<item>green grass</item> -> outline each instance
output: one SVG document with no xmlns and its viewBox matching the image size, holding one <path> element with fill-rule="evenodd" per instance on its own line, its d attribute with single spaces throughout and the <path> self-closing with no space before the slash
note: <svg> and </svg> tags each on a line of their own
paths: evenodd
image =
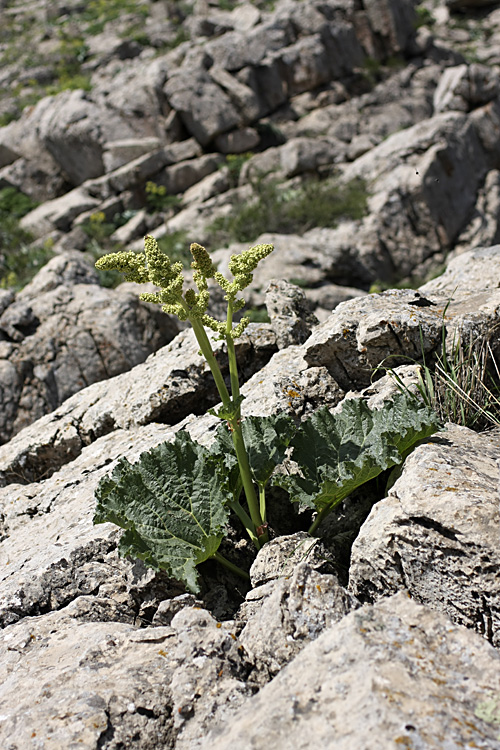
<svg viewBox="0 0 500 750">
<path fill-rule="evenodd" d="M 500 427 L 500 369 L 491 343 L 498 339 L 498 325 L 479 335 L 471 331 L 466 333 L 457 329 L 454 334 L 451 345 L 447 345 L 447 331 L 443 322 L 440 350 L 432 356 L 425 355 L 423 337 L 421 332 L 421 361 L 417 383 L 417 389 L 424 403 L 436 413 L 440 425 L 451 423 L 470 428 L 478 432 L 495 427 Z M 393 368 L 384 368 L 384 362 L 380 369 L 385 369 L 395 380 L 401 390 L 408 392 L 408 388 Z M 443 314 L 444 322 L 447 306 Z"/>
<path fill-rule="evenodd" d="M 210 227 L 213 234 L 215 244 L 229 243 L 233 241 L 251 242 L 264 232 L 291 234 L 304 232 L 314 227 L 335 227 L 341 218 L 360 219 L 366 212 L 367 192 L 364 183 L 359 179 L 342 186 L 335 180 L 331 178 L 323 181 L 310 180 L 297 189 L 285 189 L 275 181 L 266 182 L 260 178 L 254 185 L 255 199 L 236 209 L 230 216 L 217 218 Z"/>
<path fill-rule="evenodd" d="M 53 255 L 50 244 L 39 246 L 32 246 L 33 238 L 30 233 L 21 228 L 19 222 L 21 218 L 38 205 L 27 196 L 14 188 L 8 187 L 0 190 L 0 287 L 20 289 L 31 280 L 35 274 Z"/>
</svg>

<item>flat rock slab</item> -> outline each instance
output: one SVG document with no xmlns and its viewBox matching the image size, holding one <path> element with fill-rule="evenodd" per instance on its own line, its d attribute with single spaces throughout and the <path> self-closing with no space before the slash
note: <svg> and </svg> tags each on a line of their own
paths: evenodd
<svg viewBox="0 0 500 750">
<path fill-rule="evenodd" d="M 199 352 L 199 347 L 192 330 L 188 329 L 180 333 L 168 346 L 164 347 L 128 372 L 91 385 L 68 399 L 59 407 L 20 432 L 6 446 L 0 446 L 0 486 L 19 481 L 26 482 L 37 481 L 77 457 L 83 448 L 102 436 L 115 430 L 156 422 L 175 424 L 191 413 L 201 413 L 219 400 L 209 367 Z M 237 341 L 236 350 L 242 380 L 246 379 L 266 363 L 275 349 L 275 336 L 267 324 L 251 324 L 244 335 Z M 227 358 L 221 351 L 221 346 L 218 342 L 213 348 L 219 353 L 223 374 L 227 373 Z"/>
<path fill-rule="evenodd" d="M 454 621 L 475 629 L 495 645 L 500 647 L 500 524 L 497 462 L 500 455 L 500 431 L 478 434 L 466 428 L 450 425 L 447 429 L 416 449 L 406 460 L 400 477 L 389 491 L 389 496 L 374 506 L 352 548 L 349 589 L 363 601 L 373 601 L 405 588 L 417 600 L 433 608 L 447 613 Z"/>
<path fill-rule="evenodd" d="M 92 520 L 95 509 L 94 492 L 100 478 L 109 472 L 114 462 L 123 455 L 134 463 L 142 452 L 173 436 L 173 431 L 162 425 L 149 425 L 127 431 L 119 430 L 98 440 L 84 449 L 78 458 L 44 481 L 27 485 L 12 485 L 0 489 L 0 516 L 2 520 L 2 542 L 0 546 L 0 626 L 5 626 L 24 617 L 59 609 L 79 596 L 101 593 L 101 587 L 112 583 L 118 593 L 129 563 L 109 558 L 109 554 L 116 549 L 119 532 L 113 524 L 93 525 Z"/>
<path fill-rule="evenodd" d="M 78 620 L 79 601 L 63 611 L 25 620 L 2 631 L 0 635 L 0 746 L 6 750 L 23 750 L 38 748 L 46 750 L 67 750 L 78 747 L 84 750 L 113 750 L 132 747 L 141 750 L 173 749 L 177 736 L 189 737 L 191 722 L 197 736 L 204 736 L 204 724 L 215 716 L 223 714 L 225 705 L 238 706 L 250 691 L 241 680 L 245 671 L 235 638 L 203 609 L 189 608 L 178 613 L 170 626 L 142 628 L 115 622 L 82 622 Z"/>
<path fill-rule="evenodd" d="M 232 750 L 237 747 L 255 750 L 301 750 L 321 748 L 336 750 L 381 750 L 395 750 L 402 747 L 426 750 L 500 749 L 500 654 L 479 636 L 460 626 L 453 625 L 445 616 L 415 603 L 404 592 L 374 605 L 367 605 L 348 615 L 303 649 L 301 653 L 255 696 L 247 700 L 240 711 L 225 726 L 211 732 L 202 745 L 203 750 Z"/>
</svg>

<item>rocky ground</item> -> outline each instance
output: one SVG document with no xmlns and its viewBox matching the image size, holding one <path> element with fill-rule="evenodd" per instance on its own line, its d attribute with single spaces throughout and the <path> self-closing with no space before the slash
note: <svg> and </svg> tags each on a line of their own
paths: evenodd
<svg viewBox="0 0 500 750">
<path fill-rule="evenodd" d="M 258 748 L 466 748 L 500 748 L 499 428 L 480 433 L 453 423 L 414 450 L 392 481 L 373 482 L 349 497 L 314 539 L 307 534 L 308 514 L 283 510 L 283 497 L 275 490 L 270 541 L 253 561 L 233 526 L 226 549 L 251 569 L 249 585 L 209 562 L 201 566 L 202 590 L 197 598 L 178 582 L 116 553 L 120 533 L 113 524 L 93 525 L 95 487 L 122 455 L 135 462 L 141 453 L 185 429 L 198 441 L 209 443 L 217 420 L 204 414 L 219 398 L 191 330 L 137 297 L 136 286 L 94 269 L 94 260 L 107 251 L 142 248 L 142 235 L 152 233 L 166 252 L 185 262 L 190 241 L 203 242 L 224 273 L 230 256 L 257 242 L 273 242 L 276 250 L 260 264 L 247 295 L 252 322 L 237 346 L 246 415 L 289 414 L 299 422 L 324 404 L 335 410 L 348 398 L 366 398 L 374 408 L 398 390 L 382 366 L 389 361 L 407 387 L 414 387 L 423 357 L 432 364 L 446 339 L 485 340 L 499 358 L 500 269 L 500 4 L 459 0 L 323 0 L 52 2 L 0 2 L 0 670 L 0 745 L 8 750 Z M 222 313 L 222 296 L 214 294 L 211 313 Z M 216 354 L 227 376 L 224 350 Z"/>
</svg>

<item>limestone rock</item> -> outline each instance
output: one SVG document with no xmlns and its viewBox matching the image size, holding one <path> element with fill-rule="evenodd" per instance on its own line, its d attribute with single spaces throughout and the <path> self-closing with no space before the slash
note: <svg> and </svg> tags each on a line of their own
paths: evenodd
<svg viewBox="0 0 500 750">
<path fill-rule="evenodd" d="M 102 288 L 86 258 L 75 252 L 66 256 L 56 256 L 40 273 L 40 278 L 36 278 L 2 313 L 0 320 L 0 336 L 8 350 L 2 354 L 2 416 L 0 433 L 2 441 L 58 406 L 66 399 L 88 385 L 126 371 L 173 338 L 179 330 L 174 320 L 139 301 L 136 295 Z"/>
<path fill-rule="evenodd" d="M 311 306 L 306 299 L 304 292 L 297 286 L 278 279 L 271 282 L 266 291 L 266 306 L 273 328 L 276 333 L 277 348 L 283 349 L 291 344 L 302 344 L 309 336 L 313 326 L 319 323 L 311 311 Z"/>
<path fill-rule="evenodd" d="M 500 90 L 500 80 L 497 74 L 488 67 L 477 63 L 470 65 L 462 65 L 446 69 L 434 94 L 434 108 L 437 113 L 447 110 L 456 110 L 466 112 L 476 107 L 483 105 L 497 97 Z"/>
<path fill-rule="evenodd" d="M 446 617 L 412 601 L 402 593 L 373 605 L 368 605 L 349 614 L 304 648 L 298 656 L 255 696 L 247 700 L 240 711 L 225 724 L 213 729 L 201 745 L 202 749 L 223 750 L 246 745 L 259 750 L 271 745 L 279 750 L 296 748 L 333 747 L 337 750 L 348 750 L 358 747 L 374 750 L 405 745 L 440 750 L 445 746 L 458 750 L 471 744 L 498 750 L 498 692 L 500 688 L 500 657 L 493 648 L 477 635 L 460 626 L 452 625 Z"/>
<path fill-rule="evenodd" d="M 245 669 L 236 644 L 227 630 L 219 628 L 208 612 L 194 608 L 183 610 L 174 617 L 171 626 L 138 628 L 128 624 L 79 621 L 77 602 L 63 611 L 25 621 L 4 630 L 1 639 L 3 674 L 0 701 L 4 718 L 1 733 L 3 747 L 19 750 L 36 740 L 54 748 L 67 748 L 75 743 L 90 750 L 134 743 L 141 750 L 153 750 L 159 743 L 166 747 L 186 747 L 193 747 L 190 726 L 195 725 L 197 738 L 204 733 L 204 726 L 216 717 L 224 720 L 225 704 L 239 706 L 250 690 L 243 682 Z M 21 701 L 19 691 L 27 675 L 33 688 Z"/>
<path fill-rule="evenodd" d="M 498 541 L 500 526 L 497 461 L 500 445 L 499 433 L 477 434 L 465 428 L 450 425 L 447 430 L 416 449 L 406 460 L 400 476 L 390 490 L 387 498 L 375 505 L 353 546 L 350 571 L 350 590 L 363 600 L 374 600 L 404 588 L 419 602 L 446 613 L 456 622 L 478 631 L 496 645 L 500 645 L 500 587 Z"/>
<path fill-rule="evenodd" d="M 178 72 L 169 78 L 165 86 L 165 94 L 171 107 L 179 113 L 186 128 L 198 141 L 204 147 L 219 134 L 230 130 L 241 123 L 240 116 L 232 104 L 230 99 L 205 71 Z"/>
<path fill-rule="evenodd" d="M 289 574 L 281 577 L 276 581 L 259 586 L 250 591 L 242 608 L 250 604 L 253 611 L 239 636 L 239 640 L 258 671 L 266 674 L 267 679 L 274 676 L 287 664 L 310 642 L 316 639 L 322 632 L 341 620 L 347 613 L 357 606 L 356 599 L 341 587 L 335 575 L 318 573 L 307 561 L 293 564 Z"/>
</svg>

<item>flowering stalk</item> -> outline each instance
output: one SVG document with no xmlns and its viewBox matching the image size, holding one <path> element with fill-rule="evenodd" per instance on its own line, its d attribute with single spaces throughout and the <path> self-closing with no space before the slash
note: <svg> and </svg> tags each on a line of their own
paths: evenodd
<svg viewBox="0 0 500 750">
<path fill-rule="evenodd" d="M 231 506 L 245 526 L 250 537 L 258 550 L 268 539 L 262 497 L 257 497 L 252 478 L 241 426 L 241 397 L 234 340 L 242 334 L 249 322 L 249 318 L 244 318 L 237 324 L 233 326 L 233 315 L 243 307 L 245 302 L 236 295 L 251 283 L 254 271 L 260 261 L 273 250 L 273 246 L 268 244 L 258 245 L 230 258 L 229 265 L 233 280 L 226 279 L 216 268 L 205 248 L 196 243 L 191 244 L 193 280 L 197 290 L 189 289 L 183 293 L 184 278 L 182 263 L 174 263 L 161 251 L 154 237 L 146 236 L 144 253 L 121 252 L 105 255 L 96 262 L 96 268 L 103 270 L 113 269 L 123 272 L 126 280 L 140 283 L 151 282 L 160 289 L 153 293 L 144 293 L 140 295 L 141 300 L 160 304 L 164 312 L 177 315 L 181 320 L 189 320 L 201 350 L 212 372 L 223 406 L 215 415 L 225 420 L 231 433 L 239 467 L 241 482 L 247 501 L 249 517 L 236 498 Z M 228 307 L 226 321 L 222 323 L 206 313 L 209 301 L 208 281 L 212 277 L 224 291 Z M 218 334 L 218 339 L 226 342 L 228 354 L 231 391 L 230 395 L 208 338 L 205 328 L 209 328 Z"/>
</svg>

